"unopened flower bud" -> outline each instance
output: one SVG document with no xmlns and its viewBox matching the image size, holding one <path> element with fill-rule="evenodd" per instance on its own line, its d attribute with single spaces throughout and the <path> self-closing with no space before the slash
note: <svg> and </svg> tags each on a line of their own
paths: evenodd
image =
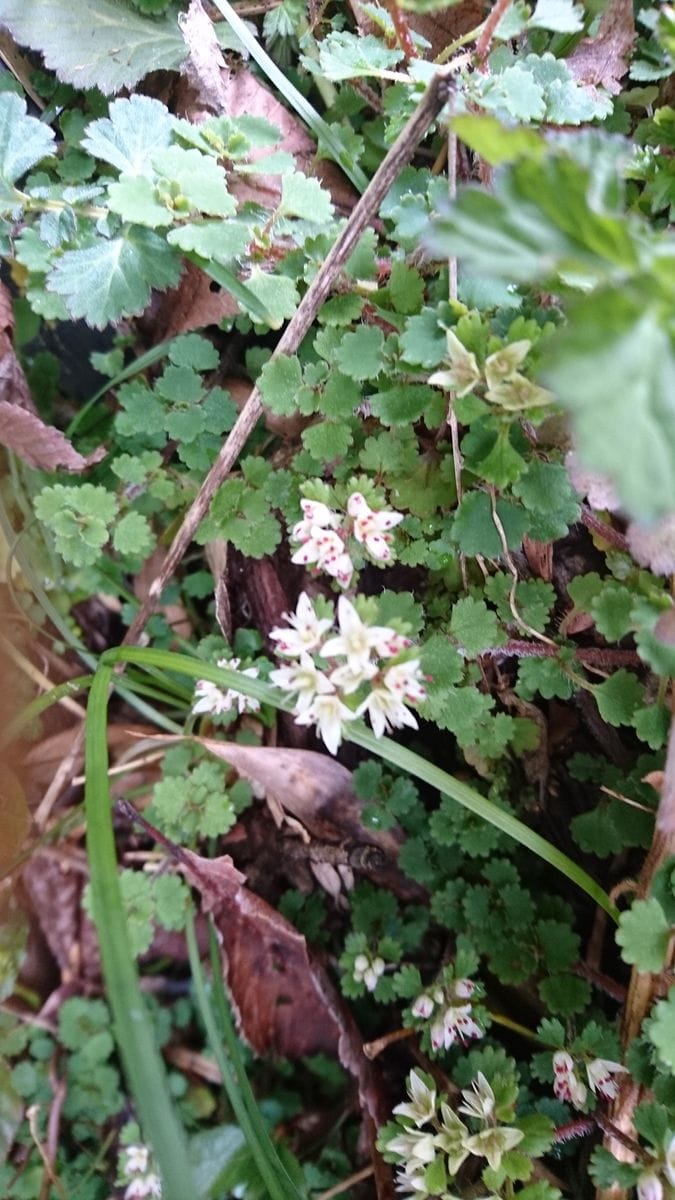
<svg viewBox="0 0 675 1200">
<path fill-rule="evenodd" d="M 664 1193 L 662 1184 L 658 1176 L 653 1173 L 640 1175 L 637 1185 L 637 1192 L 638 1200 L 663 1200 Z"/>
</svg>

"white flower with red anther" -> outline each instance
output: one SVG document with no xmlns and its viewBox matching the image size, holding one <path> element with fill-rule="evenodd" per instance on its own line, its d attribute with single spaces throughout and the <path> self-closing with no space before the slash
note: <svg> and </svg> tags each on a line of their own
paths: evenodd
<svg viewBox="0 0 675 1200">
<path fill-rule="evenodd" d="M 297 693 L 297 698 L 295 702 L 295 712 L 301 713 L 308 709 L 317 695 L 326 695 L 335 691 L 334 686 L 324 673 L 317 668 L 313 660 L 309 654 L 304 653 L 300 655 L 299 663 L 273 670 L 269 677 L 271 682 L 283 690 L 292 693 Z"/>
<path fill-rule="evenodd" d="M 599 1094 L 605 1098 L 612 1100 L 617 1097 L 620 1085 L 617 1076 L 628 1073 L 626 1068 L 619 1063 L 600 1058 L 596 1058 L 586 1065 L 586 1069 L 589 1085 L 594 1094 Z"/>
<path fill-rule="evenodd" d="M 353 534 L 357 541 L 364 545 L 373 558 L 385 562 L 391 558 L 389 531 L 403 520 L 403 515 L 392 510 L 372 511 L 361 493 L 355 491 L 349 498 L 346 509 L 353 520 Z"/>
<path fill-rule="evenodd" d="M 328 639 L 323 647 L 322 653 L 325 658 L 345 657 L 351 669 L 356 673 L 370 662 L 372 651 L 382 640 L 394 635 L 394 631 L 386 627 L 370 626 L 363 621 L 350 601 L 342 595 L 336 604 L 340 634 Z"/>
<path fill-rule="evenodd" d="M 317 695 L 311 705 L 295 717 L 295 724 L 308 726 L 316 725 L 317 731 L 330 753 L 335 755 L 342 741 L 343 728 L 346 723 L 355 719 L 356 714 L 341 702 L 338 695 L 334 694 Z"/>
<path fill-rule="evenodd" d="M 302 592 L 298 599 L 295 614 L 283 614 L 290 627 L 277 627 L 271 630 L 269 638 L 277 643 L 277 651 L 286 656 L 296 656 L 319 649 L 324 636 L 333 626 L 332 618 L 318 618 L 307 592 Z"/>
<path fill-rule="evenodd" d="M 554 1085 L 553 1085 L 554 1093 L 558 1099 L 572 1103 L 574 1107 L 582 1108 L 586 1100 L 587 1090 L 576 1074 L 575 1063 L 571 1055 L 567 1051 L 561 1050 L 555 1053 L 553 1057 Z"/>
</svg>

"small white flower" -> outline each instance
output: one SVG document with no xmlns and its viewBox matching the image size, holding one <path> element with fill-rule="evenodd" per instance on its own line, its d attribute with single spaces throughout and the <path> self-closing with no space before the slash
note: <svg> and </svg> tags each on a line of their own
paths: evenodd
<svg viewBox="0 0 675 1200">
<path fill-rule="evenodd" d="M 370 662 L 365 662 L 358 670 L 354 670 L 348 663 L 341 666 L 332 671 L 330 677 L 331 683 L 346 695 L 352 694 L 365 682 L 373 678 L 377 673 L 377 664 Z"/>
<path fill-rule="evenodd" d="M 421 682 L 420 660 L 411 660 L 394 665 L 387 670 L 384 676 L 384 685 L 400 701 L 404 700 L 408 703 L 417 703 L 426 699 L 426 691 Z"/>
<path fill-rule="evenodd" d="M 409 710 L 386 687 L 377 687 L 372 690 L 356 711 L 359 717 L 367 712 L 376 737 L 381 737 L 391 729 L 401 728 L 405 726 L 417 729 L 418 725 L 417 720 Z"/>
<path fill-rule="evenodd" d="M 431 1044 L 434 1049 L 444 1048 L 448 1049 L 458 1040 L 462 1042 L 471 1038 L 479 1038 L 483 1036 L 483 1031 L 471 1015 L 471 1005 L 450 1005 L 433 1025 L 430 1031 Z"/>
<path fill-rule="evenodd" d="M 162 1194 L 160 1178 L 155 1174 L 149 1174 L 145 1176 L 140 1176 L 131 1182 L 124 1193 L 126 1200 L 145 1200 L 146 1197 L 161 1197 Z"/>
<path fill-rule="evenodd" d="M 459 1106 L 458 1111 L 470 1117 L 483 1121 L 490 1119 L 494 1111 L 495 1105 L 495 1098 L 493 1090 L 483 1072 L 479 1072 L 472 1082 L 472 1090 L 462 1090 L 463 1104 Z"/>
<path fill-rule="evenodd" d="M 192 714 L 207 713 L 218 715 L 227 712 L 234 708 L 241 715 L 246 712 L 257 712 L 260 708 L 260 702 L 233 689 L 222 690 L 216 685 L 204 680 L 197 680 L 195 687 L 196 702 L 192 705 Z M 222 668 L 238 670 L 240 662 L 238 658 L 218 660 L 218 666 Z M 259 674 L 258 669 L 253 667 L 244 670 L 239 673 L 256 679 Z"/>
<path fill-rule="evenodd" d="M 460 979 L 455 982 L 453 986 L 454 993 L 457 998 L 464 999 L 468 999 L 475 993 L 476 985 L 471 979 Z"/>
<path fill-rule="evenodd" d="M 626 1068 L 618 1063 L 600 1058 L 596 1058 L 586 1066 L 588 1080 L 590 1087 L 594 1094 L 599 1094 L 605 1098 L 611 1100 L 615 1099 L 619 1091 L 619 1083 L 615 1076 L 627 1073 Z"/>
<path fill-rule="evenodd" d="M 143 1145 L 129 1145 L 125 1150 L 126 1159 L 123 1165 L 123 1170 L 125 1174 L 143 1174 L 147 1171 L 149 1160 L 149 1151 L 147 1147 Z"/>
<path fill-rule="evenodd" d="M 345 656 L 348 664 L 355 673 L 370 662 L 371 650 L 384 639 L 394 635 L 394 631 L 385 627 L 369 626 L 362 621 L 354 606 L 345 596 L 341 596 L 336 604 L 340 634 L 327 640 L 321 653 L 327 658 Z"/>
<path fill-rule="evenodd" d="M 558 1099 L 572 1103 L 574 1107 L 581 1108 L 585 1103 L 587 1095 L 587 1090 L 585 1086 L 576 1075 L 574 1060 L 568 1052 L 562 1050 L 556 1052 L 553 1057 L 554 1085 L 554 1093 Z"/>
<path fill-rule="evenodd" d="M 310 707 L 316 696 L 332 693 L 334 689 L 333 685 L 326 675 L 317 668 L 310 654 L 302 653 L 299 660 L 299 664 L 280 668 L 270 672 L 270 681 L 278 687 L 287 692 L 298 692 L 294 710 L 300 714 Z"/>
<path fill-rule="evenodd" d="M 431 385 L 454 391 L 459 398 L 465 395 L 481 380 L 481 372 L 474 354 L 467 349 L 452 330 L 447 330 L 447 346 L 451 367 L 434 373 L 429 377 L 428 381 Z"/>
<path fill-rule="evenodd" d="M 344 723 L 355 719 L 356 713 L 345 706 L 335 694 L 317 695 L 310 706 L 295 716 L 295 723 L 301 725 L 316 725 L 317 731 L 330 753 L 335 755 L 341 743 Z"/>
<path fill-rule="evenodd" d="M 428 1019 L 432 1014 L 434 1007 L 434 1001 L 429 995 L 423 994 L 416 999 L 411 1007 L 411 1011 L 413 1016 L 419 1019 Z"/>
<path fill-rule="evenodd" d="M 353 977 L 356 982 L 363 982 L 367 990 L 370 992 L 374 991 L 381 976 L 386 969 L 386 965 L 383 959 L 379 955 L 372 959 L 366 954 L 362 953 L 357 955 L 354 961 Z"/>
<path fill-rule="evenodd" d="M 302 592 L 298 599 L 295 613 L 283 615 L 291 628 L 276 627 L 270 631 L 270 638 L 277 643 L 277 652 L 286 656 L 297 656 L 318 649 L 326 632 L 332 628 L 333 622 L 331 618 L 318 618 L 308 593 Z"/>
<path fill-rule="evenodd" d="M 304 499 L 300 502 L 303 513 L 303 519 L 294 526 L 291 532 L 291 536 L 293 540 L 305 542 L 311 536 L 313 527 L 336 529 L 340 527 L 341 519 L 339 515 L 322 502 Z"/>
<path fill-rule="evenodd" d="M 194 715 L 205 713 L 219 715 L 227 711 L 230 706 L 227 693 L 223 692 L 216 684 L 206 680 L 198 680 L 195 685 L 195 700 L 191 710 Z"/>
<path fill-rule="evenodd" d="M 369 553 L 378 561 L 387 561 L 391 558 L 390 539 L 387 532 L 403 521 L 403 515 L 390 510 L 375 511 L 371 510 L 361 493 L 355 492 L 348 498 L 347 511 L 353 519 L 353 534 L 357 541 L 365 546 Z"/>
<path fill-rule="evenodd" d="M 395 1154 L 399 1154 L 408 1161 L 409 1165 L 413 1166 L 416 1159 L 418 1163 L 428 1164 L 432 1162 L 436 1156 L 436 1149 L 434 1143 L 434 1134 L 423 1130 L 407 1130 L 387 1143 L 387 1149 Z"/>
<path fill-rule="evenodd" d="M 640 1176 L 637 1183 L 637 1194 L 638 1200 L 663 1200 L 664 1194 L 663 1186 L 657 1175 L 653 1173 L 648 1173 Z"/>
<path fill-rule="evenodd" d="M 523 1131 L 512 1127 L 499 1126 L 487 1128 L 467 1138 L 464 1145 L 472 1154 L 485 1157 L 493 1170 L 498 1171 L 504 1154 L 514 1148 L 524 1137 Z"/>
<path fill-rule="evenodd" d="M 413 1070 L 409 1075 L 407 1083 L 407 1091 L 411 1103 L 403 1102 L 393 1109 L 393 1114 L 413 1121 L 417 1125 L 422 1125 L 432 1119 L 435 1114 L 436 1106 L 436 1091 L 435 1087 L 428 1085 L 417 1071 Z"/>
<path fill-rule="evenodd" d="M 378 657 L 383 658 L 393 658 L 412 645 L 411 639 L 394 632 L 392 637 L 388 637 L 375 646 L 375 651 Z"/>
<path fill-rule="evenodd" d="M 447 1104 L 441 1102 L 441 1131 L 436 1135 L 435 1142 L 436 1146 L 442 1149 L 447 1156 L 447 1165 L 450 1175 L 455 1176 L 470 1153 L 465 1147 L 465 1142 L 469 1132 L 467 1128 L 457 1115 Z"/>
<path fill-rule="evenodd" d="M 425 1181 L 424 1164 L 416 1165 L 408 1163 L 396 1173 L 396 1189 L 403 1196 L 409 1196 L 417 1200 L 425 1200 L 430 1194 Z"/>
</svg>

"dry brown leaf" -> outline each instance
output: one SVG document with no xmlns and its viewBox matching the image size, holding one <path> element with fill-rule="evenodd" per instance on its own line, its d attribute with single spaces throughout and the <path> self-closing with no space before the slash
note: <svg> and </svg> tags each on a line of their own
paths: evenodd
<svg viewBox="0 0 675 1200">
<path fill-rule="evenodd" d="M 75 978 L 98 979 L 100 975 L 100 960 L 95 930 L 82 908 L 82 894 L 87 878 L 86 862 L 84 858 L 51 849 L 37 849 L 22 871 L 22 881 L 32 909 L 65 982 Z"/>
<path fill-rule="evenodd" d="M 631 50 L 635 37 L 635 30 L 632 0 L 610 0 L 603 14 L 596 37 L 583 39 L 566 61 L 578 82 L 589 87 L 601 85 L 612 94 L 618 94 L 621 90 L 621 80 L 626 73 Z"/>
<path fill-rule="evenodd" d="M 218 114 L 226 110 L 227 96 L 221 72 L 227 72 L 226 64 L 216 37 L 212 21 L 207 15 L 200 0 L 191 0 L 188 12 L 179 15 L 178 22 L 189 53 L 181 68 L 181 72 L 204 105 Z"/>
<path fill-rule="evenodd" d="M 43 422 L 38 416 L 17 404 L 0 400 L 0 444 L 9 449 L 30 466 L 44 470 L 54 470 L 61 468 L 74 472 L 82 472 L 105 457 L 106 451 L 104 447 L 100 447 L 87 456 L 81 455 L 60 430 Z"/>
<path fill-rule="evenodd" d="M 239 312 L 238 305 L 232 296 L 192 263 L 186 262 L 179 284 L 175 289 L 161 294 L 152 317 L 152 337 L 157 342 L 170 339 L 182 333 L 219 324 L 222 320 L 236 316 Z"/>
<path fill-rule="evenodd" d="M 16 357 L 12 341 L 12 334 L 14 326 L 14 319 L 11 296 L 7 288 L 0 282 L 0 401 L 7 401 L 32 413 L 36 412 L 25 375 Z"/>
<path fill-rule="evenodd" d="M 392 831 L 378 831 L 367 828 L 361 820 L 361 805 L 353 789 L 351 772 L 333 758 L 310 750 L 247 746 L 212 739 L 196 738 L 213 755 L 230 763 L 240 775 L 262 788 L 281 810 L 318 842 L 350 846 L 356 852 L 355 861 L 358 870 L 359 852 L 369 877 L 378 885 L 393 891 L 402 899 L 421 900 L 425 895 L 424 891 L 404 875 L 397 866 L 400 838 Z"/>
<path fill-rule="evenodd" d="M 204 910 L 212 915 L 223 951 L 225 980 L 233 1005 L 239 1031 L 258 1055 L 270 1054 L 295 1059 L 321 1052 L 337 1058 L 357 1081 L 361 1106 L 377 1126 L 387 1120 L 390 1110 L 378 1073 L 363 1053 L 362 1039 L 351 1016 L 320 963 L 312 957 L 304 938 L 281 914 L 244 886 L 245 879 L 228 856 L 208 860 L 184 849 L 179 851 L 179 862 L 188 882 L 200 892 Z"/>
</svg>

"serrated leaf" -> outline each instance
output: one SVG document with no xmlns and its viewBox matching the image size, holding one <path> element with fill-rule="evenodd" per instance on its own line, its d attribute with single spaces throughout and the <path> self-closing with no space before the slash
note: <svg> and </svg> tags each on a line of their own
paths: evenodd
<svg viewBox="0 0 675 1200">
<path fill-rule="evenodd" d="M 380 39 L 372 35 L 358 36 L 349 32 L 330 32 L 320 43 L 320 53 L 319 62 L 322 75 L 329 80 L 336 81 L 359 77 L 376 76 L 384 70 L 392 70 L 405 57 L 400 49 L 391 49 Z M 305 60 L 306 65 L 311 67 L 311 60 Z"/>
<path fill-rule="evenodd" d="M 352 432 L 347 424 L 339 424 L 329 421 L 321 421 L 307 428 L 302 435 L 302 441 L 304 446 L 318 462 L 332 462 L 344 455 L 353 441 Z"/>
<path fill-rule="evenodd" d="M 268 314 L 267 320 L 271 329 L 278 329 L 286 319 L 290 319 L 294 314 L 299 301 L 299 295 L 293 280 L 285 276 L 267 274 L 260 267 L 255 267 L 246 281 L 246 287 L 261 304 Z M 257 320 L 261 319 L 256 311 L 252 316 Z"/>
<path fill-rule="evenodd" d="M 150 230 L 135 226 L 125 235 L 110 239 L 101 238 L 84 249 L 66 251 L 47 276 L 46 288 L 62 297 L 71 316 L 75 319 L 82 318 L 94 328 L 102 328 L 124 316 L 138 315 L 148 306 L 152 288 L 162 290 L 177 285 L 181 270 L 180 263 L 162 238 Z"/>
<path fill-rule="evenodd" d="M 5 92 L 0 95 L 0 205 L 5 212 L 16 206 L 17 202 L 11 186 L 39 161 L 53 152 L 55 134 L 52 129 L 33 117 L 28 117 L 26 102 L 16 94 Z M 4 19 L 4 14 L 0 13 L 0 18 Z"/>
<path fill-rule="evenodd" d="M 658 313 L 639 299 L 609 288 L 595 291 L 593 297 L 575 304 L 574 320 L 550 342 L 544 374 L 545 381 L 572 415 L 576 440 L 587 466 L 611 477 L 630 515 L 648 521 L 675 509 L 675 352 L 666 329 L 661 326 Z"/>
<path fill-rule="evenodd" d="M 594 688 L 594 693 L 600 714 L 604 720 L 613 725 L 628 725 L 632 723 L 633 715 L 642 702 L 644 695 L 644 688 L 634 673 L 622 668 Z"/>
<path fill-rule="evenodd" d="M 658 1002 L 653 1010 L 649 1025 L 649 1037 L 656 1048 L 661 1061 L 671 1068 L 671 1073 L 675 1075 L 675 988 L 671 988 L 666 999 Z"/>
<path fill-rule="evenodd" d="M 461 114 L 452 118 L 451 124 L 458 137 L 483 158 L 492 165 L 497 166 L 525 156 L 539 157 L 544 153 L 545 145 L 541 135 L 533 130 L 505 125 L 493 116 L 480 116 L 472 114 Z"/>
<path fill-rule="evenodd" d="M 302 391 L 302 369 L 299 359 L 295 356 L 280 354 L 263 365 L 258 381 L 258 385 L 263 403 L 273 412 L 287 417 L 296 411 L 297 398 Z"/>
<path fill-rule="evenodd" d="M 571 0 L 537 0 L 533 14 L 528 23 L 528 28 L 541 28 L 560 33 L 574 33 L 579 31 L 583 28 L 584 18 L 584 11 L 582 7 Z"/>
<path fill-rule="evenodd" d="M 605 204 L 591 167 L 562 152 L 548 155 L 540 161 L 524 159 L 503 170 L 496 179 L 493 194 L 472 186 L 462 190 L 449 213 L 432 223 L 432 232 L 426 239 L 434 252 L 459 255 L 477 274 L 525 282 L 555 278 L 558 271 L 577 274 L 592 281 L 639 268 L 638 249 L 629 225 Z M 605 142 L 587 143 L 596 148 L 599 161 Z"/>
<path fill-rule="evenodd" d="M 80 6 L 68 0 L 2 0 L 2 22 L 17 43 L 42 53 L 46 66 L 57 74 L 58 78 L 83 90 L 99 88 L 106 96 L 132 86 L 151 71 L 175 69 L 185 58 L 187 50 L 177 23 L 177 9 L 173 4 L 163 16 L 149 19 L 113 0 L 87 0 L 86 17 Z M 83 36 L 83 25 L 86 21 L 86 42 Z"/>
<path fill-rule="evenodd" d="M 408 425 L 416 421 L 421 417 L 428 405 L 437 400 L 437 392 L 432 388 L 424 384 L 402 384 L 373 394 L 370 398 L 371 411 L 384 425 Z"/>
<path fill-rule="evenodd" d="M 148 173 L 152 156 L 164 147 L 169 146 L 175 121 L 163 103 L 140 93 L 127 98 L 114 101 L 110 104 L 108 117 L 95 120 L 87 126 L 81 145 L 93 156 L 114 166 L 124 175 L 139 176 Z"/>
<path fill-rule="evenodd" d="M 490 500 L 484 492 L 474 491 L 466 494 L 458 508 L 453 522 L 452 535 L 463 553 L 474 556 L 478 554 L 497 559 L 503 552 L 501 540 L 494 522 Z M 497 504 L 497 512 L 503 527 L 509 548 L 514 549 L 520 545 L 523 536 L 529 526 L 529 518 L 525 512 L 509 502 L 500 500 Z"/>
<path fill-rule="evenodd" d="M 174 218 L 173 213 L 157 198 L 157 190 L 152 180 L 145 177 L 136 177 L 128 176 L 110 184 L 108 190 L 108 202 L 110 210 L 118 214 L 125 221 L 144 225 L 153 228 L 167 227 L 173 224 Z"/>
<path fill-rule="evenodd" d="M 487 110 L 495 110 L 523 122 L 543 119 L 546 113 L 543 88 L 535 79 L 532 73 L 520 61 L 498 73 L 485 76 L 474 76 L 473 90 L 480 105 Z"/>
<path fill-rule="evenodd" d="M 671 935 L 671 928 L 658 901 L 652 897 L 645 900 L 636 900 L 627 912 L 621 914 L 616 939 L 617 943 L 621 948 L 624 961 L 637 967 L 638 971 L 658 973 L 663 967 Z"/>
<path fill-rule="evenodd" d="M 279 215 L 292 216 L 320 223 L 326 223 L 331 220 L 334 210 L 330 195 L 320 184 L 318 180 L 296 171 L 282 176 L 282 188 L 281 203 L 277 211 Z"/>
<path fill-rule="evenodd" d="M 336 363 L 341 372 L 357 381 L 376 378 L 383 366 L 384 335 L 377 326 L 361 326 L 356 331 L 345 334 L 340 342 L 335 357 Z"/>
<path fill-rule="evenodd" d="M 450 627 L 451 632 L 465 652 L 467 656 L 473 658 L 490 648 L 503 645 L 506 639 L 503 631 L 499 628 L 496 614 L 488 608 L 484 601 L 468 596 L 462 598 L 453 606 Z"/>
<path fill-rule="evenodd" d="M 178 186 L 181 194 L 189 203 L 191 207 L 209 216 L 220 217 L 232 216 L 236 211 L 236 202 L 227 189 L 227 180 L 223 168 L 211 157 L 201 153 L 195 149 L 188 149 L 178 146 L 170 146 L 153 154 L 152 163 L 159 177 L 158 190 L 162 189 L 163 179 Z"/>
<path fill-rule="evenodd" d="M 120 554 L 144 557 L 150 554 L 155 544 L 155 539 L 147 518 L 138 512 L 128 512 L 116 525 L 113 536 L 113 546 Z"/>
<path fill-rule="evenodd" d="M 170 230 L 167 236 L 168 243 L 178 247 L 187 253 L 194 252 L 202 258 L 227 265 L 243 255 L 250 241 L 250 231 L 243 225 L 231 221 L 207 221 L 181 224 Z"/>
</svg>

